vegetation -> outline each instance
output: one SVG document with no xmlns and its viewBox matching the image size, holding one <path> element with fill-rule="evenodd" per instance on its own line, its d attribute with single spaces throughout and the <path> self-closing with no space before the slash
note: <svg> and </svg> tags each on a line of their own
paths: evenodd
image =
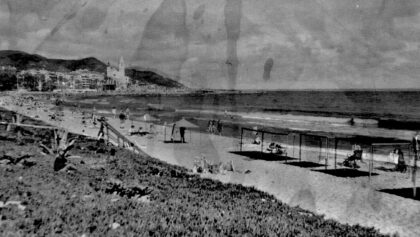
<svg viewBox="0 0 420 237">
<path fill-rule="evenodd" d="M 0 91 L 12 90 L 16 90 L 17 86 L 17 79 L 15 75 L 11 75 L 6 73 L 1 73 L 0 76 Z"/>
</svg>

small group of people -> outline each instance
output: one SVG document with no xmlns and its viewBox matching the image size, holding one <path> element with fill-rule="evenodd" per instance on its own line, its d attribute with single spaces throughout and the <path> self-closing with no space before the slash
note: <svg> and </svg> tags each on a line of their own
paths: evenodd
<svg viewBox="0 0 420 237">
<path fill-rule="evenodd" d="M 213 134 L 218 133 L 220 136 L 221 134 L 223 129 L 223 125 L 220 119 L 219 120 L 215 121 L 217 120 L 209 120 L 208 125 L 208 132 Z"/>
<path fill-rule="evenodd" d="M 125 118 L 125 119 L 129 119 L 130 117 L 130 111 L 129 107 L 126 107 L 126 109 L 121 109 L 120 112 L 119 117 L 121 118 L 122 113 L 123 114 Z M 117 110 L 115 106 L 113 106 L 111 111 L 113 115 L 114 119 L 117 118 Z"/>
<path fill-rule="evenodd" d="M 185 137 L 186 127 L 179 127 L 180 142 L 182 143 L 186 143 Z M 175 140 L 175 136 L 177 132 L 176 133 L 175 127 L 175 123 L 172 129 L 171 140 L 171 142 L 174 142 Z"/>
<path fill-rule="evenodd" d="M 403 152 L 402 152 L 401 148 L 395 148 L 391 153 L 390 155 L 395 166 L 394 170 L 400 172 L 406 172 L 407 170 L 407 165 L 405 161 Z M 353 154 L 349 156 L 348 157 L 344 162 L 343 165 L 348 167 L 355 168 L 360 168 L 360 166 L 355 162 L 358 160 L 363 163 L 363 151 L 361 147 L 362 146 L 355 144 L 357 145 L 353 145 Z"/>
<path fill-rule="evenodd" d="M 287 152 L 285 148 L 279 144 L 272 142 L 271 142 L 268 147 L 267 150 L 268 151 L 271 153 L 282 155 L 286 156 L 287 154 Z"/>
<path fill-rule="evenodd" d="M 143 127 L 138 126 L 140 127 L 136 130 L 134 125 L 130 125 L 132 126 L 130 127 L 128 132 L 130 136 L 135 135 L 140 135 L 142 136 L 147 134 L 148 132 L 145 131 L 144 132 Z"/>
</svg>

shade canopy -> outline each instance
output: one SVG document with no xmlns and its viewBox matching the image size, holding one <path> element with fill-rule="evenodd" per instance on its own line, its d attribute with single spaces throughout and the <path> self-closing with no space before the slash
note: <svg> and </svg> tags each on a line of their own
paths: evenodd
<svg viewBox="0 0 420 237">
<path fill-rule="evenodd" d="M 166 126 L 172 126 L 174 125 L 178 127 L 193 128 L 198 128 L 198 126 L 188 121 L 184 118 L 182 118 L 182 119 L 174 123 L 169 124 Z"/>
</svg>

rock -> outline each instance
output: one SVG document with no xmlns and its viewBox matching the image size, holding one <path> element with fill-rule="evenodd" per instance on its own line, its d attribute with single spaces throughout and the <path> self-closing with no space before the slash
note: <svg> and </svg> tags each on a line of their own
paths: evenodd
<svg viewBox="0 0 420 237">
<path fill-rule="evenodd" d="M 118 198 L 113 198 L 112 197 L 111 202 L 116 202 L 120 199 Z"/>
<path fill-rule="evenodd" d="M 5 166 L 11 163 L 10 162 L 10 161 L 5 159 L 4 160 L 0 160 L 0 166 Z"/>
<path fill-rule="evenodd" d="M 9 205 L 17 205 L 17 207 L 18 209 L 23 211 L 24 209 L 25 211 L 26 207 L 20 204 L 22 203 L 19 201 L 8 201 L 5 203 L 1 201 L 0 202 L 0 208 L 5 207 Z"/>
<path fill-rule="evenodd" d="M 119 223 L 113 223 L 111 226 L 111 228 L 115 230 L 116 229 L 121 226 L 120 225 Z"/>
<path fill-rule="evenodd" d="M 137 198 L 135 199 L 139 202 L 146 203 L 150 203 L 150 199 L 148 195 L 144 196 L 143 196 L 139 198 Z"/>
</svg>

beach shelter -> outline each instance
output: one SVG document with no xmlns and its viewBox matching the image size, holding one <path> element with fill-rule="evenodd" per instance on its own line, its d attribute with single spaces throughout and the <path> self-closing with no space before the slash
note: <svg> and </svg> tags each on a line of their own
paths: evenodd
<svg viewBox="0 0 420 237">
<path fill-rule="evenodd" d="M 193 123 L 190 122 L 184 118 L 182 118 L 182 119 L 176 122 L 169 124 L 165 125 L 172 127 L 172 131 L 171 135 L 173 135 L 176 127 L 180 128 L 184 128 L 189 130 L 190 132 L 190 142 L 191 140 L 191 129 L 196 128 L 198 128 L 198 126 Z M 165 142 L 166 140 L 166 126 L 165 128 Z"/>
</svg>

